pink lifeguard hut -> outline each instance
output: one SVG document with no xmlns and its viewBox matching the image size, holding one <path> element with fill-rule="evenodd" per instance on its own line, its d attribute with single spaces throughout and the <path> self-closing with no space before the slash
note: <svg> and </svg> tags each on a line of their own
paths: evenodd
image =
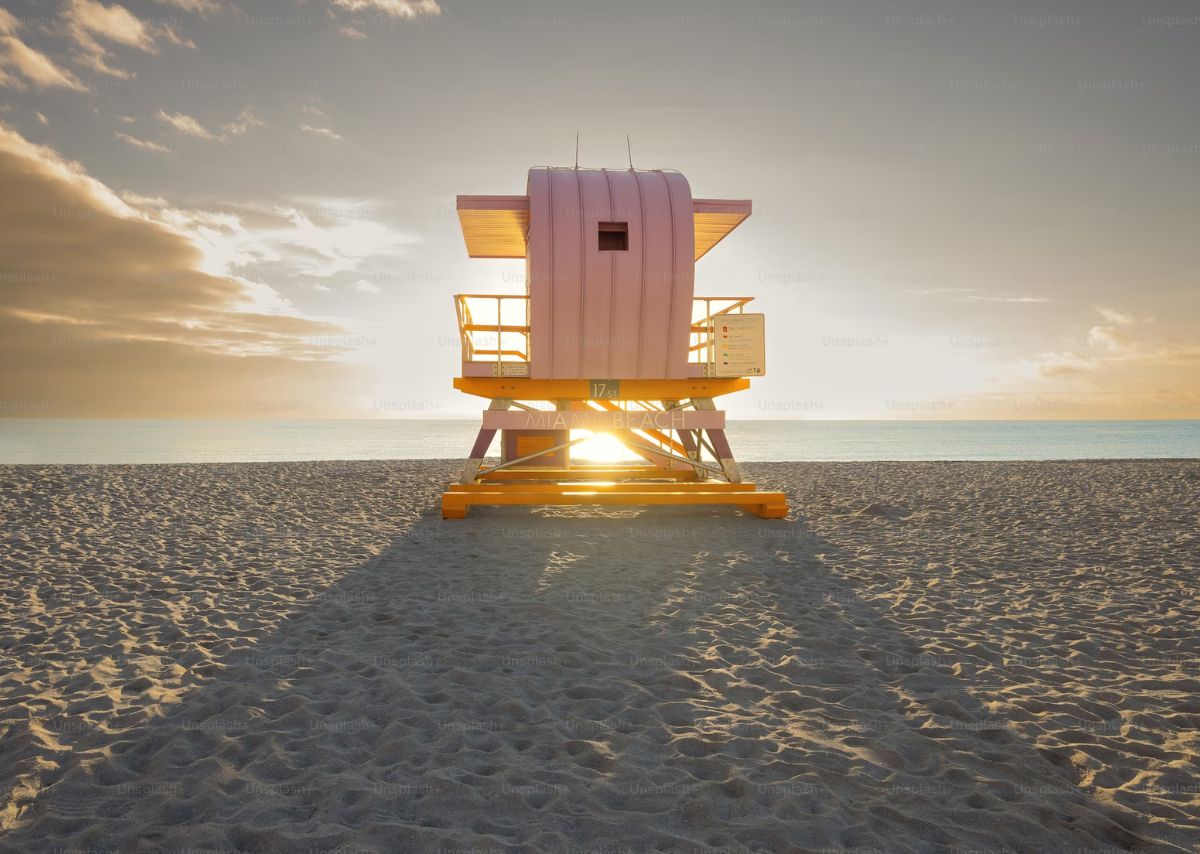
<svg viewBox="0 0 1200 854">
<path fill-rule="evenodd" d="M 443 494 L 443 518 L 464 518 L 472 505 L 553 504 L 729 504 L 767 518 L 780 518 L 788 512 L 784 493 L 760 491 L 743 481 L 725 434 L 725 413 L 713 404 L 716 397 L 749 388 L 749 378 L 765 375 L 764 316 L 744 310 L 753 297 L 694 296 L 694 264 L 752 213 L 750 200 L 695 199 L 683 174 L 671 171 L 585 169 L 577 168 L 531 168 L 525 195 L 457 196 L 457 209 L 468 253 L 471 258 L 525 259 L 524 294 L 457 294 L 455 299 L 462 350 L 462 373 L 453 383 L 458 390 L 490 400 L 479 434 L 459 480 Z M 571 449 L 594 433 L 611 434 L 632 453 L 634 464 L 584 463 L 571 459 Z M 484 460 L 498 432 L 500 463 L 484 467 Z"/>
</svg>

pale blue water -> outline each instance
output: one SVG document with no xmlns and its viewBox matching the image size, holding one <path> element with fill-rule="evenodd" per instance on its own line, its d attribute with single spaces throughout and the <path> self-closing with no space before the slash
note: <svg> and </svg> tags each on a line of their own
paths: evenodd
<svg viewBox="0 0 1200 854">
<path fill-rule="evenodd" d="M 479 424 L 468 420 L 362 420 L 340 421 L 0 419 L 0 463 L 146 463 L 372 459 L 429 459 L 466 457 Z M 736 456 L 744 461 L 813 460 L 1011 460 L 1112 458 L 1200 458 L 1200 421 L 985 422 L 879 421 L 743 421 L 729 423 L 728 434 Z"/>
</svg>

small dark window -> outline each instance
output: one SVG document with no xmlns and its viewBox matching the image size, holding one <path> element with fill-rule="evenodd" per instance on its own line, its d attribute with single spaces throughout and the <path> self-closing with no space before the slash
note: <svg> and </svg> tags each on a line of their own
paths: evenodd
<svg viewBox="0 0 1200 854">
<path fill-rule="evenodd" d="M 599 222 L 598 227 L 598 248 L 602 251 L 623 251 L 628 250 L 628 228 L 626 222 Z"/>
</svg>

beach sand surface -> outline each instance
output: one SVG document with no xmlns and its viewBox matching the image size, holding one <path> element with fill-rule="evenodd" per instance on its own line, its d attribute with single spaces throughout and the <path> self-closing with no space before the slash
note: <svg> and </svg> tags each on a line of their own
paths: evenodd
<svg viewBox="0 0 1200 854">
<path fill-rule="evenodd" d="M 0 851 L 499 851 L 1200 851 L 1200 463 L 1191 460 L 1057 463 L 785 463 L 745 465 L 749 478 L 790 494 L 792 516 L 769 522 L 726 508 L 478 508 L 467 521 L 442 522 L 437 498 L 457 466 L 449 462 L 351 462 L 143 466 L 0 466 Z"/>
</svg>

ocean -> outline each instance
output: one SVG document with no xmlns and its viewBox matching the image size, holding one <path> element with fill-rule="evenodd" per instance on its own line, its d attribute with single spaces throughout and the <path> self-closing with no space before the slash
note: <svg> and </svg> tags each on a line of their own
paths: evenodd
<svg viewBox="0 0 1200 854">
<path fill-rule="evenodd" d="M 98 464 L 380 459 L 433 459 L 465 457 L 474 441 L 479 422 L 462 420 L 146 420 L 66 419 L 0 419 L 0 464 Z M 1200 420 L 1178 421 L 730 421 L 727 431 L 735 454 L 741 461 L 1010 460 L 1138 458 L 1200 458 Z"/>
</svg>

